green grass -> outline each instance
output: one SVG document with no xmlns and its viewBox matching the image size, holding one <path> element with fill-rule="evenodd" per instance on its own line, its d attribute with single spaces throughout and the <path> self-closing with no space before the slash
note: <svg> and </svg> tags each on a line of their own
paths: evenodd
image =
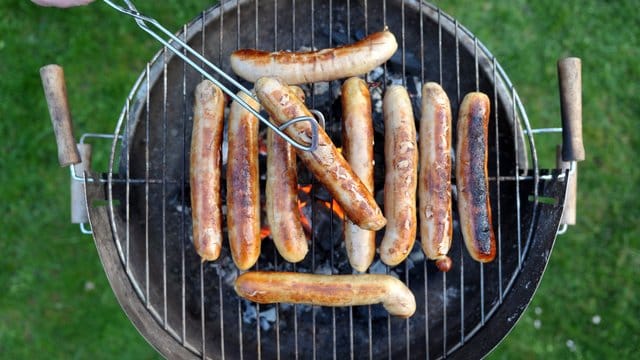
<svg viewBox="0 0 640 360">
<path fill-rule="evenodd" d="M 0 132 L 0 214 L 0 359 L 52 358 L 158 358 L 157 354 L 139 335 L 119 307 L 105 277 L 92 240 L 68 223 L 68 171 L 57 166 L 55 145 L 37 70 L 48 62 L 64 65 L 77 136 L 84 132 L 112 132 L 124 98 L 146 62 L 159 47 L 130 21 L 97 2 L 90 7 L 66 10 L 39 8 L 24 0 L 4 0 L 0 5 Z M 578 359 L 635 358 L 640 351 L 640 300 L 640 250 L 639 197 L 635 188 L 640 182 L 640 170 L 636 156 L 640 145 L 637 118 L 640 114 L 640 62 L 637 1 L 494 1 L 473 2 L 457 0 L 436 3 L 476 34 L 497 57 L 517 87 L 534 127 L 555 127 L 560 125 L 555 60 L 571 54 L 583 58 L 584 137 L 588 160 L 580 164 L 578 225 L 559 237 L 540 288 L 518 325 L 488 358 L 495 359 L 573 358 Z M 201 0 L 136 2 L 172 29 L 178 28 L 212 3 Z M 553 147 L 560 138 L 549 135 L 537 137 L 544 166 L 553 166 Z"/>
</svg>

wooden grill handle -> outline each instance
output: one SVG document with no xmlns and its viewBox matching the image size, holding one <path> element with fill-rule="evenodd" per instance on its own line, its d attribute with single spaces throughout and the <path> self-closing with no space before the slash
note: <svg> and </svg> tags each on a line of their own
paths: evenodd
<svg viewBox="0 0 640 360">
<path fill-rule="evenodd" d="M 560 97 L 561 101 L 561 111 L 563 134 L 563 138 L 562 157 L 564 161 L 581 161 L 585 159 L 585 152 L 582 135 L 582 98 L 581 75 L 581 59 L 574 57 L 559 59 L 557 66 L 558 72 Z"/>
<path fill-rule="evenodd" d="M 68 100 L 63 68 L 55 64 L 43 66 L 40 70 L 40 74 L 42 81 L 45 95 L 50 114 L 58 149 L 58 160 L 61 166 L 67 166 L 73 164 L 77 164 L 81 162 L 81 158 L 76 146 L 76 143 L 73 132 L 72 120 Z"/>
</svg>

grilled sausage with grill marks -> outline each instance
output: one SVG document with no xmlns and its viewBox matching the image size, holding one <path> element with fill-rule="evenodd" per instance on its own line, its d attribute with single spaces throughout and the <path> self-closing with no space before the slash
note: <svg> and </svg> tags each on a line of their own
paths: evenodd
<svg viewBox="0 0 640 360">
<path fill-rule="evenodd" d="M 328 275 L 288 272 L 268 272 L 256 271 L 244 273 L 237 278 L 234 287 L 237 294 L 245 299 L 262 304 L 281 303 L 305 304 L 336 307 L 347 306 L 367 305 L 381 303 L 391 315 L 406 318 L 414 314 L 416 307 L 415 297 L 403 282 L 389 275 L 380 274 Z"/>
<path fill-rule="evenodd" d="M 227 180 L 227 213 L 228 235 L 232 257 L 237 267 L 242 270 L 246 270 L 255 264 L 260 254 L 261 243 L 260 232 L 261 227 L 260 216 L 260 201 L 258 155 L 258 136 L 259 124 L 258 119 L 235 100 L 231 105 L 228 120 L 228 151 L 226 176 Z M 259 105 L 253 98 L 239 91 L 238 96 L 254 109 L 259 111 Z"/>
<path fill-rule="evenodd" d="M 385 157 L 384 212 L 388 222 L 383 239 L 380 245 L 380 258 L 387 265 L 394 266 L 403 261 L 410 253 L 414 244 L 417 230 L 416 211 L 416 196 L 418 161 L 418 150 L 416 140 L 415 120 L 409 95 L 404 87 L 397 85 L 388 86 L 383 99 L 383 111 L 385 131 L 385 143 L 384 147 Z"/>
<path fill-rule="evenodd" d="M 318 127 L 318 147 L 311 151 L 297 150 L 297 155 L 311 172 L 324 186 L 342 208 L 349 219 L 364 229 L 377 230 L 383 227 L 386 221 L 373 196 L 357 176 L 323 129 Z M 280 125 L 294 118 L 304 116 L 312 116 L 304 104 L 282 80 L 275 78 L 260 78 L 255 85 L 256 93 L 261 103 L 276 123 Z M 308 121 L 294 123 L 284 130 L 293 139 L 303 144 L 311 144 L 312 128 Z"/>
<path fill-rule="evenodd" d="M 496 246 L 492 223 L 487 167 L 488 159 L 488 124 L 490 109 L 490 100 L 484 93 L 474 92 L 466 95 L 460 106 L 457 128 L 456 163 L 456 180 L 458 199 L 458 209 L 461 228 L 465 244 L 472 258 L 480 262 L 491 262 L 496 256 Z"/>
<path fill-rule="evenodd" d="M 252 49 L 241 49 L 232 53 L 230 60 L 231 67 L 236 74 L 248 81 L 254 82 L 261 77 L 280 77 L 287 83 L 291 85 L 324 81 L 328 81 L 365 74 L 386 61 L 397 51 L 397 43 L 394 35 L 388 30 L 383 31 L 374 33 L 352 44 L 315 51 L 301 52 L 291 52 L 287 51 L 269 52 Z"/>
<path fill-rule="evenodd" d="M 267 131 L 267 168 L 266 191 L 266 213 L 272 238 L 279 253 L 284 259 L 290 262 L 300 262 L 308 252 L 307 238 L 301 223 L 298 202 L 298 189 L 295 148 L 273 131 Z M 305 94 L 299 87 L 291 87 L 299 98 L 304 102 Z"/>
<path fill-rule="evenodd" d="M 346 79 L 343 85 L 341 98 L 343 122 L 342 132 L 343 142 L 343 154 L 355 173 L 372 194 L 374 189 L 374 155 L 373 151 L 374 137 L 371 102 L 369 90 L 365 81 L 356 77 Z M 368 269 L 375 255 L 375 231 L 365 230 L 356 225 L 347 218 L 344 223 L 343 232 L 348 258 L 351 265 L 357 271 L 364 272 Z"/>
<path fill-rule="evenodd" d="M 220 177 L 222 132 L 224 124 L 224 109 L 226 100 L 222 91 L 209 80 L 204 80 L 195 89 L 194 113 L 190 153 L 190 191 L 192 212 L 193 242 L 196 251 L 204 261 L 214 261 L 220 256 L 222 241 L 221 181 Z"/>
<path fill-rule="evenodd" d="M 419 206 L 420 230 L 422 248 L 427 258 L 436 261 L 436 266 L 442 271 L 449 271 L 452 261 L 447 255 L 451 246 L 453 228 L 452 223 L 451 176 L 452 165 L 450 148 L 451 144 L 451 109 L 449 100 L 446 93 L 438 83 L 429 82 L 422 87 L 422 112 L 419 127 L 419 142 L 420 164 L 418 190 Z"/>
</svg>

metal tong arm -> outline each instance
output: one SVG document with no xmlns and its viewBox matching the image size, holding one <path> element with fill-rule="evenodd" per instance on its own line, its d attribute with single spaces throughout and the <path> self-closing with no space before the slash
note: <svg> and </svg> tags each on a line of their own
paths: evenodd
<svg viewBox="0 0 640 360">
<path fill-rule="evenodd" d="M 318 145 L 318 122 L 324 123 L 323 115 L 318 111 L 311 110 L 312 114 L 318 117 L 318 119 L 312 116 L 304 116 L 293 118 L 279 126 L 275 125 L 265 118 L 248 104 L 204 69 L 181 51 L 180 47 L 189 53 L 223 78 L 228 81 L 240 91 L 258 101 L 254 94 L 218 67 L 209 61 L 183 41 L 169 31 L 156 20 L 140 13 L 130 0 L 123 0 L 127 7 L 121 6 L 110 0 L 102 0 L 107 4 L 118 11 L 134 18 L 139 27 L 165 46 L 205 77 L 216 85 L 234 100 L 255 116 L 263 123 L 293 146 L 298 149 L 305 151 L 312 151 L 316 149 Z M 302 144 L 293 139 L 284 132 L 286 128 L 300 121 L 309 121 L 312 130 L 311 145 Z M 169 37 L 171 41 L 166 40 L 147 25 L 150 24 L 165 35 Z M 179 47 L 175 47 L 171 42 L 178 43 Z"/>
</svg>

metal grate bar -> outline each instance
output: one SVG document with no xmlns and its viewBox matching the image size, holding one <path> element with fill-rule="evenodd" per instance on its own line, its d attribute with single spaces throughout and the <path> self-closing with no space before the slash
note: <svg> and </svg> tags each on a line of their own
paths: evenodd
<svg viewBox="0 0 640 360">
<path fill-rule="evenodd" d="M 516 186 L 515 188 L 516 194 L 515 198 L 517 215 L 517 238 L 518 260 L 518 268 L 522 267 L 522 251 L 521 228 L 521 212 L 520 189 L 520 181 L 519 183 L 520 169 L 519 158 L 517 155 L 519 150 L 519 146 L 517 141 L 514 142 L 515 164 L 515 170 Z M 514 118 L 516 118 L 515 88 L 511 87 L 511 94 L 512 98 L 513 110 L 512 108 Z M 517 135 L 518 125 L 514 120 L 514 126 L 513 133 Z"/>
<path fill-rule="evenodd" d="M 499 118 L 498 111 L 493 111 L 495 127 L 496 157 L 496 192 L 498 201 L 493 201 L 497 209 L 496 213 L 497 217 L 497 245 L 498 275 L 499 303 L 502 303 L 503 296 L 502 255 L 502 231 L 501 198 L 500 158 L 500 147 L 499 124 Z M 497 86 L 496 63 L 495 56 L 492 59 L 492 75 L 494 104 L 493 108 L 498 110 L 498 95 Z"/>
<path fill-rule="evenodd" d="M 180 243 L 181 267 L 181 296 L 182 304 L 181 308 L 182 314 L 182 336 L 181 340 L 184 345 L 188 344 L 186 330 L 186 280 L 186 243 L 188 239 L 185 213 L 183 211 L 180 216 L 180 229 L 181 239 Z M 185 208 L 185 203 L 186 193 L 185 186 L 187 174 L 187 160 L 188 148 L 186 140 L 187 136 L 187 130 L 186 121 L 182 122 L 182 148 L 183 152 L 182 161 L 183 166 L 182 171 L 182 176 L 183 182 L 180 188 L 180 199 L 182 207 Z M 182 71 L 182 90 L 181 94 L 182 98 L 182 118 L 186 119 L 188 110 L 186 105 L 187 91 L 186 80 L 187 64 L 183 62 Z M 183 37 L 186 38 L 186 25 L 183 28 Z M 184 52 L 186 56 L 186 50 Z"/>
<path fill-rule="evenodd" d="M 163 271 L 162 276 L 163 288 L 163 326 L 165 330 L 169 329 L 168 316 L 167 274 L 167 187 L 167 137 L 168 133 L 167 104 L 167 50 L 165 47 L 162 51 L 163 62 L 162 79 L 162 96 L 163 100 L 162 109 L 162 176 L 162 225 L 162 265 Z"/>
<path fill-rule="evenodd" d="M 149 276 L 149 199 L 149 184 L 147 180 L 149 179 L 150 159 L 149 153 L 150 133 L 149 102 L 149 98 L 150 92 L 147 90 L 145 103 L 146 113 L 144 124 L 145 134 L 145 144 L 146 142 L 144 158 L 145 156 L 145 185 L 144 183 L 145 211 L 144 217 L 145 221 L 144 227 L 145 245 L 145 304 L 148 309 L 150 307 Z M 146 70 L 146 79 L 147 89 L 150 86 L 149 71 L 150 66 L 147 63 Z"/>
</svg>

